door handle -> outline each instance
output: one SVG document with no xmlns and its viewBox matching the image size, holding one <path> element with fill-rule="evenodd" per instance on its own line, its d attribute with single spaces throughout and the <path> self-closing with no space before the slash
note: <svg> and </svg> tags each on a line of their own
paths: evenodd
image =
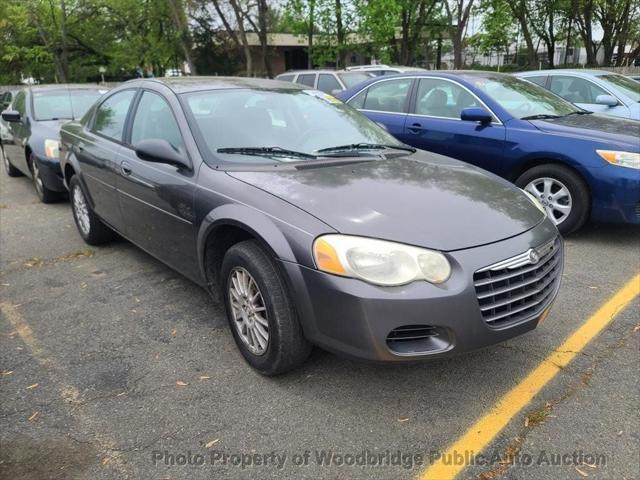
<svg viewBox="0 0 640 480">
<path fill-rule="evenodd" d="M 120 165 L 121 171 L 123 175 L 128 176 L 132 174 L 132 169 L 130 165 L 126 162 L 122 162 Z"/>
<path fill-rule="evenodd" d="M 413 123 L 410 127 L 409 125 L 408 130 L 412 133 L 416 134 L 420 133 L 423 129 L 421 124 L 416 122 L 417 123 Z"/>
</svg>

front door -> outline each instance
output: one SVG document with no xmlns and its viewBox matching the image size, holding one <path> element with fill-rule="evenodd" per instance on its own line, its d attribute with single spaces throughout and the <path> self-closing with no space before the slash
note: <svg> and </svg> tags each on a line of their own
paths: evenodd
<svg viewBox="0 0 640 480">
<path fill-rule="evenodd" d="M 464 121 L 460 118 L 462 110 L 469 107 L 479 107 L 486 108 L 478 98 L 456 82 L 440 78 L 420 78 L 411 107 L 411 113 L 407 116 L 403 141 L 418 148 L 449 156 L 496 173 L 501 170 L 505 141 L 505 128 L 496 117 L 493 122 L 485 125 L 470 121 Z"/>
<path fill-rule="evenodd" d="M 119 201 L 125 224 L 126 236 L 141 247 L 190 278 L 200 278 L 196 253 L 194 219 L 195 173 L 193 169 L 179 168 L 172 165 L 141 160 L 136 155 L 134 148 L 137 143 L 143 140 L 156 139 L 166 140 L 173 148 L 186 154 L 186 150 L 181 132 L 171 107 L 165 98 L 157 93 L 145 90 L 141 96 L 131 124 L 130 145 L 123 147 L 119 154 L 118 191 Z"/>
<path fill-rule="evenodd" d="M 19 122 L 5 122 L 9 133 L 9 137 L 3 141 L 3 149 L 6 156 L 15 167 L 25 173 L 29 171 L 27 165 L 25 153 L 25 145 L 30 133 L 30 121 L 27 115 L 26 108 L 26 92 L 20 91 L 15 97 L 11 109 L 19 112 L 21 117 Z"/>
</svg>

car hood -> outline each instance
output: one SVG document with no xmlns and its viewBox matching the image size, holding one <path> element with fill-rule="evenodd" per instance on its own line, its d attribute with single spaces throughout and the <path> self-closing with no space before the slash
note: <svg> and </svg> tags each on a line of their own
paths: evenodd
<svg viewBox="0 0 640 480">
<path fill-rule="evenodd" d="M 229 175 L 281 198 L 314 216 L 341 233 L 373 237 L 446 251 L 457 250 L 494 242 L 517 235 L 531 228 L 543 220 L 544 216 L 518 188 L 502 179 L 470 165 L 439 155 L 420 151 L 407 157 L 369 161 L 356 164 L 342 164 L 305 169 L 290 169 L 275 171 L 228 171 Z"/>
<path fill-rule="evenodd" d="M 585 138 L 609 143 L 613 142 L 638 148 L 638 143 L 637 138 L 640 132 L 640 125 L 637 121 L 616 117 L 597 114 L 589 114 L 587 115 L 572 115 L 553 119 L 537 120 L 531 121 L 539 130 L 549 133 L 562 134 Z"/>
<path fill-rule="evenodd" d="M 48 120 L 33 122 L 36 126 L 32 127 L 33 131 L 37 129 L 37 133 L 42 136 L 47 138 L 58 139 L 60 135 L 60 130 L 62 126 L 66 123 L 70 121 L 69 119 L 61 119 L 59 120 Z"/>
</svg>

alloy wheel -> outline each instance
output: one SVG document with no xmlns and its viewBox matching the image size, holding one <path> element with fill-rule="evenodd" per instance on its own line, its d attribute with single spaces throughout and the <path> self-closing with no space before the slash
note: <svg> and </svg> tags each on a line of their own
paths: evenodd
<svg viewBox="0 0 640 480">
<path fill-rule="evenodd" d="M 550 219 L 557 225 L 565 221 L 570 215 L 572 208 L 572 197 L 568 188 L 556 178 L 542 177 L 533 180 L 525 186 L 525 190 L 535 196 L 544 206 Z"/>
<path fill-rule="evenodd" d="M 263 355 L 267 350 L 270 336 L 265 301 L 255 280 L 247 270 L 241 267 L 236 267 L 231 271 L 228 286 L 228 295 L 234 327 L 242 341 L 253 355 Z"/>
<path fill-rule="evenodd" d="M 90 231 L 90 221 L 87 203 L 83 193 L 80 187 L 76 186 L 73 190 L 73 208 L 78 225 L 80 229 L 84 235 L 88 235 Z"/>
<path fill-rule="evenodd" d="M 34 159 L 32 163 L 32 172 L 34 184 L 37 191 L 40 196 L 42 196 L 44 192 L 44 186 L 42 180 L 40 176 L 39 166 L 38 165 L 37 160 Z"/>
</svg>

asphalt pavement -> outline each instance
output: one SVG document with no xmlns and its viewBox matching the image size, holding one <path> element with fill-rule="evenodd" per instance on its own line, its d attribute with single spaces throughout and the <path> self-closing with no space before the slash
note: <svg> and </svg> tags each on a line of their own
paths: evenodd
<svg viewBox="0 0 640 480">
<path fill-rule="evenodd" d="M 431 460 L 443 451 L 640 270 L 640 229 L 627 226 L 590 226 L 566 240 L 566 262 L 562 287 L 550 316 L 536 330 L 502 344 L 456 358 L 411 365 L 380 366 L 355 362 L 316 349 L 305 366 L 284 376 L 266 379 L 253 371 L 237 352 L 223 313 L 206 292 L 123 239 L 102 247 L 87 247 L 78 236 L 67 201 L 45 206 L 38 202 L 29 179 L 8 177 L 0 172 L 0 479 L 212 479 L 216 478 L 341 479 L 409 479 L 418 477 Z M 497 460 L 486 465 L 469 465 L 459 478 L 567 479 L 584 478 L 640 479 L 640 384 L 640 302 L 637 298 L 516 416 L 485 450 Z"/>
</svg>

